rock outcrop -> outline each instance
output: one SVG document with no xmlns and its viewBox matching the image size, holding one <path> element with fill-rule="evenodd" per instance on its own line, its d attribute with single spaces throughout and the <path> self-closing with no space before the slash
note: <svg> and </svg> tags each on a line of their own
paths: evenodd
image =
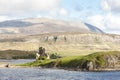
<svg viewBox="0 0 120 80">
<path fill-rule="evenodd" d="M 7 63 L 0 63 L 0 68 L 9 68 L 11 66 Z"/>
<path fill-rule="evenodd" d="M 114 70 L 118 70 L 116 69 L 120 70 L 120 52 L 116 52 L 118 51 L 114 52 L 105 52 L 107 53 L 103 52 L 105 53 L 100 52 L 102 53 L 91 54 L 87 56 L 88 60 L 87 59 L 84 63 L 83 61 L 82 70 L 92 71 L 97 70 L 105 70 L 109 69 Z"/>
<path fill-rule="evenodd" d="M 92 61 L 87 61 L 83 63 L 82 66 L 82 71 L 93 71 L 94 69 L 94 65 Z"/>
</svg>

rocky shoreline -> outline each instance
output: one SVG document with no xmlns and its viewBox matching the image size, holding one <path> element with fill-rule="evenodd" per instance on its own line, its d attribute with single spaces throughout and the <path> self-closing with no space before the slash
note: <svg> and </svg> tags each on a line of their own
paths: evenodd
<svg viewBox="0 0 120 80">
<path fill-rule="evenodd" d="M 39 67 L 42 69 L 47 69 L 45 68 L 50 69 L 61 69 L 71 71 L 75 71 L 88 72 L 103 72 L 116 71 L 120 71 L 120 68 L 104 68 L 91 70 L 87 71 L 89 70 L 85 70 L 73 68 L 66 68 L 54 67 L 50 68 L 46 67 Z"/>
<path fill-rule="evenodd" d="M 53 67 L 48 69 L 62 69 L 70 71 L 78 71 L 91 72 L 102 72 L 115 71 L 120 71 L 120 68 L 109 68 L 101 69 L 103 68 L 99 69 L 95 69 L 90 71 L 86 70 L 77 69 L 73 68 L 75 69 L 69 68 L 63 68 Z M 48 67 L 33 67 L 23 66 L 19 66 L 6 63 L 4 63 L 0 62 L 0 68 L 39 68 L 44 69 Z"/>
<path fill-rule="evenodd" d="M 20 68 L 25 67 L 23 68 L 27 68 L 29 67 L 23 66 L 19 66 L 11 64 L 6 63 L 2 63 L 1 61 L 0 66 L 0 68 Z"/>
<path fill-rule="evenodd" d="M 7 63 L 0 62 L 0 68 L 9 67 L 9 64 Z"/>
</svg>

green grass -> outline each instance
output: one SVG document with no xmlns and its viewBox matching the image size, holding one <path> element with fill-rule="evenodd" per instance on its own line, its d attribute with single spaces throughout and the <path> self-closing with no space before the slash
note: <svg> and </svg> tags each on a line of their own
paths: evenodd
<svg viewBox="0 0 120 80">
<path fill-rule="evenodd" d="M 70 68 L 79 68 L 77 67 L 81 68 L 84 63 L 88 61 L 92 61 L 95 66 L 96 64 L 97 68 L 105 67 L 106 62 L 105 59 L 106 56 L 117 56 L 115 57 L 120 56 L 120 52 L 116 51 L 110 51 L 108 52 L 98 52 L 84 56 L 71 56 L 58 59 L 50 60 L 44 60 L 32 62 L 30 63 L 22 64 L 22 66 L 36 66 L 51 67 L 55 67 Z"/>
<path fill-rule="evenodd" d="M 26 66 L 35 67 L 47 65 L 49 63 L 53 62 L 55 60 L 38 60 L 34 62 L 25 63 L 27 64 L 21 64 L 17 66 Z"/>
</svg>

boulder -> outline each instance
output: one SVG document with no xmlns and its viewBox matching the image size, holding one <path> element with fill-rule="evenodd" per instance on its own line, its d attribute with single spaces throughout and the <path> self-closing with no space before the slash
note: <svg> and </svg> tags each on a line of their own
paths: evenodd
<svg viewBox="0 0 120 80">
<path fill-rule="evenodd" d="M 82 66 L 82 70 L 84 71 L 87 70 L 85 71 L 90 71 L 94 70 L 94 65 L 92 61 L 87 61 L 85 62 L 84 62 Z"/>
</svg>

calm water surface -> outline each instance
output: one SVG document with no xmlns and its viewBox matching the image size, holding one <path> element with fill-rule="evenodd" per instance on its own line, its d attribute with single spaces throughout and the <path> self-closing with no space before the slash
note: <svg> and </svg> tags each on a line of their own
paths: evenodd
<svg viewBox="0 0 120 80">
<path fill-rule="evenodd" d="M 119 71 L 109 72 L 83 72 L 71 71 L 56 69 L 48 69 L 32 68 L 0 68 L 0 80 L 120 80 L 120 73 Z M 13 61 L 12 62 L 13 64 Z"/>
</svg>

